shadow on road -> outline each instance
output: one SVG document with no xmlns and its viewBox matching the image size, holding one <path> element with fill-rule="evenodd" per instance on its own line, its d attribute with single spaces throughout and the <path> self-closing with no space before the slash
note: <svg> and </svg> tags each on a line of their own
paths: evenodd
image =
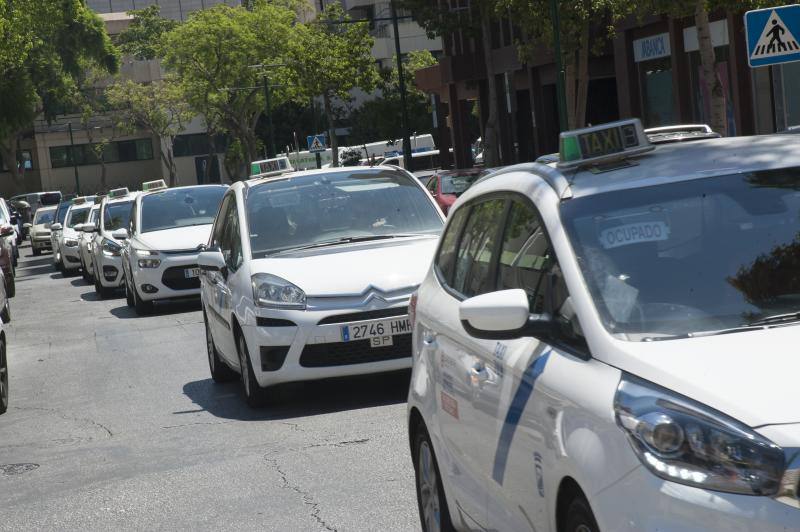
<svg viewBox="0 0 800 532">
<path fill-rule="evenodd" d="M 157 302 L 152 312 L 149 316 L 139 316 L 134 309 L 125 305 L 111 309 L 110 313 L 114 316 L 120 319 L 129 319 L 164 316 L 167 315 L 191 312 L 200 311 L 201 307 L 199 298 L 195 300 L 191 300 L 172 302 Z M 122 292 L 119 293 L 121 298 Z"/>
<path fill-rule="evenodd" d="M 96 301 L 100 301 L 103 299 L 94 291 L 89 291 L 91 292 L 87 292 L 80 294 L 80 298 L 85 301 L 96 302 Z"/>
<path fill-rule="evenodd" d="M 52 266 L 47 264 L 43 265 L 32 267 L 17 268 L 16 273 L 18 278 L 26 278 L 35 276 L 41 274 L 45 274 L 52 271 Z"/>
<path fill-rule="evenodd" d="M 245 404 L 239 381 L 218 385 L 211 379 L 189 382 L 183 388 L 184 393 L 197 405 L 214 416 L 233 420 L 252 421 L 277 420 L 403 403 L 407 400 L 410 375 L 410 370 L 398 372 L 277 385 L 269 390 L 269 403 L 261 409 L 251 409 Z"/>
<path fill-rule="evenodd" d="M 52 258 L 49 256 L 38 258 L 32 258 L 21 256 L 18 269 L 22 270 L 37 266 L 46 265 L 52 264 Z"/>
<path fill-rule="evenodd" d="M 92 286 L 91 284 L 85 281 L 82 277 L 78 277 L 78 278 L 71 280 L 70 283 L 73 286 L 77 287 L 81 287 Z"/>
</svg>

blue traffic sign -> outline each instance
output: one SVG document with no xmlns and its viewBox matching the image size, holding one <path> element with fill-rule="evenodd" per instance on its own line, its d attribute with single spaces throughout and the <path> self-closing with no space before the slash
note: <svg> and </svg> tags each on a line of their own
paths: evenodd
<svg viewBox="0 0 800 532">
<path fill-rule="evenodd" d="M 326 141 L 324 133 L 323 135 L 315 135 L 307 137 L 308 149 L 309 153 L 320 153 L 326 151 Z"/>
<path fill-rule="evenodd" d="M 800 5 L 787 6 L 750 11 L 745 14 L 745 25 L 748 49 L 748 60 L 751 67 L 759 67 L 796 61 L 800 61 L 800 9 Z"/>
</svg>

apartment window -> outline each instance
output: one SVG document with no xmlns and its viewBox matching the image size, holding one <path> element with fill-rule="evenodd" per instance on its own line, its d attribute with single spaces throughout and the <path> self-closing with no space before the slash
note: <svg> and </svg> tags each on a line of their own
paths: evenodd
<svg viewBox="0 0 800 532">
<path fill-rule="evenodd" d="M 106 145 L 103 150 L 103 158 L 106 163 L 140 161 L 153 159 L 153 148 L 151 139 L 138 139 L 132 140 L 113 142 Z M 58 146 L 50 148 L 50 159 L 52 168 L 60 168 L 75 165 L 81 166 L 99 164 L 100 160 L 91 144 L 81 144 L 73 146 Z"/>
</svg>

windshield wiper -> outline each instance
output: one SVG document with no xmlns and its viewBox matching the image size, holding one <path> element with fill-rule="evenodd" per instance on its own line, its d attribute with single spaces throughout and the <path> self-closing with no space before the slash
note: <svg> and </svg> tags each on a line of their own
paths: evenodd
<svg viewBox="0 0 800 532">
<path fill-rule="evenodd" d="M 399 234 L 377 235 L 351 237 L 347 237 L 331 240 L 324 241 L 306 245 L 294 246 L 265 251 L 265 256 L 273 256 L 288 252 L 293 252 L 345 244 L 399 238 L 421 236 L 421 234 L 410 233 L 408 234 Z"/>
<path fill-rule="evenodd" d="M 764 325 L 772 325 L 800 321 L 800 312 L 791 312 L 793 313 L 788 313 L 769 316 L 756 320 L 747 324 L 751 326 Z"/>
</svg>

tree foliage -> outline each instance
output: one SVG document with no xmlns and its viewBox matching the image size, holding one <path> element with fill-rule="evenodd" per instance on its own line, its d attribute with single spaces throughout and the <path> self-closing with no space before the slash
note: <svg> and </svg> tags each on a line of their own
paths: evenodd
<svg viewBox="0 0 800 532">
<path fill-rule="evenodd" d="M 239 149 L 234 155 L 241 157 L 239 164 L 259 158 L 259 143 L 255 133 L 256 125 L 265 105 L 262 76 L 265 71 L 273 83 L 283 78 L 283 68 L 254 69 L 254 65 L 271 65 L 283 63 L 288 44 L 286 39 L 292 32 L 297 16 L 295 11 L 283 4 L 255 1 L 251 9 L 221 5 L 197 12 L 186 22 L 176 27 L 164 37 L 164 65 L 177 75 L 186 100 L 196 112 L 203 115 L 208 125 L 216 132 L 227 132 L 237 141 L 231 144 Z M 273 91 L 272 107 L 289 99 L 288 88 L 284 87 Z"/>
<path fill-rule="evenodd" d="M 133 10 L 128 12 L 133 18 L 129 26 L 118 37 L 117 44 L 122 53 L 133 57 L 139 60 L 151 60 L 163 56 L 163 40 L 165 35 L 177 26 L 178 22 L 171 19 L 161 18 L 160 13 L 160 6 L 154 4 L 140 10 Z"/>
<path fill-rule="evenodd" d="M 82 0 L 4 0 L 0 5 L 0 115 L 0 153 L 6 162 L 17 185 L 21 186 L 21 176 L 14 161 L 20 136 L 40 113 L 49 119 L 74 95 L 76 80 L 87 65 L 95 65 L 107 72 L 117 72 L 120 59 L 99 17 L 90 11 Z"/>
<path fill-rule="evenodd" d="M 170 186 L 175 186 L 177 173 L 173 149 L 175 138 L 183 131 L 193 115 L 177 82 L 172 77 L 148 84 L 142 84 L 129 80 L 120 80 L 109 86 L 106 92 L 109 104 L 113 108 L 117 127 L 130 133 L 140 129 L 148 130 L 160 139 L 162 144 L 161 154 L 162 162 L 168 167 Z"/>
<path fill-rule="evenodd" d="M 371 52 L 374 41 L 369 32 L 367 23 L 353 23 L 339 2 L 329 4 L 313 21 L 296 25 L 290 36 L 287 57 L 289 67 L 287 82 L 296 89 L 295 97 L 302 101 L 321 96 L 328 119 L 334 167 L 338 165 L 338 142 L 335 133 L 335 120 L 333 114 L 333 99 L 348 100 L 350 91 L 356 87 L 370 93 L 376 86 L 380 79 Z"/>
</svg>

